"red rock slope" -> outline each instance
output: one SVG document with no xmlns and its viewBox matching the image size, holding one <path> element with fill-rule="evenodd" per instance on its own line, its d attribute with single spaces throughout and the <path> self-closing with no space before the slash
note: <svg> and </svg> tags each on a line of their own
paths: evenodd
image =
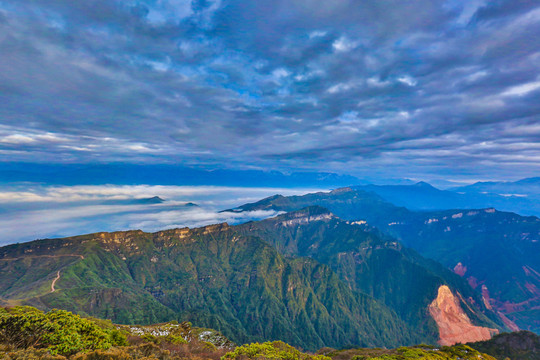
<svg viewBox="0 0 540 360">
<path fill-rule="evenodd" d="M 489 340 L 493 335 L 498 333 L 498 330 L 485 327 L 476 326 L 472 324 L 470 320 L 461 307 L 459 298 L 455 296 L 446 285 L 441 285 L 438 290 L 438 296 L 429 306 L 429 312 L 437 324 L 440 335 L 439 344 L 446 346 L 461 343 Z"/>
</svg>

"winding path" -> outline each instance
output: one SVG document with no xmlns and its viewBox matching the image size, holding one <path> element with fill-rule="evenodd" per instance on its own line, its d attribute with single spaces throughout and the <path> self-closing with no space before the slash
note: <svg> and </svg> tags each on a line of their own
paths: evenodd
<svg viewBox="0 0 540 360">
<path fill-rule="evenodd" d="M 55 287 L 54 287 L 56 282 L 60 279 L 60 271 L 57 272 L 57 277 L 54 279 L 53 280 L 51 286 L 51 293 L 55 292 Z"/>
<path fill-rule="evenodd" d="M 0 261 L 4 260 L 5 261 L 14 261 L 25 258 L 49 258 L 70 257 L 79 257 L 79 258 L 84 260 L 84 256 L 79 254 L 63 254 L 61 255 L 27 255 L 18 257 L 10 258 L 0 258 Z M 56 278 L 54 278 L 51 284 L 51 290 L 50 292 L 52 293 L 56 291 L 55 286 L 56 282 L 60 279 L 60 272 L 58 269 Z"/>
</svg>

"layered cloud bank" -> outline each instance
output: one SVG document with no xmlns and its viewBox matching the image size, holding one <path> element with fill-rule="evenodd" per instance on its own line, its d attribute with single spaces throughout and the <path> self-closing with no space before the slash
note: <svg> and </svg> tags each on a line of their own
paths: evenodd
<svg viewBox="0 0 540 360">
<path fill-rule="evenodd" d="M 515 178 L 534 176 L 534 168 L 540 167 L 540 68 L 540 10 L 535 1 L 379 1 L 234 1 L 142 0 L 54 1 L 2 0 L 0 10 L 0 160 L 30 162 L 176 162 L 229 167 L 324 170 L 358 175 L 367 171 L 384 177 L 399 172 L 402 177 L 431 178 L 434 173 L 442 177 Z"/>
</svg>

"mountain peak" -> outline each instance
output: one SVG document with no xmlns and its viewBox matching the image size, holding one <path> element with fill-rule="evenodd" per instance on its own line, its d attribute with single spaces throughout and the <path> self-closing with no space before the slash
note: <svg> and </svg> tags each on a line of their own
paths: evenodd
<svg viewBox="0 0 540 360">
<path fill-rule="evenodd" d="M 284 198 L 284 196 L 280 194 L 276 194 L 274 195 L 273 195 L 263 199 L 262 201 L 270 201 L 282 198 Z"/>
<path fill-rule="evenodd" d="M 350 187 L 344 187 L 336 189 L 335 189 L 330 192 L 330 194 L 337 194 L 350 192 L 355 191 Z"/>
<path fill-rule="evenodd" d="M 139 204 L 157 204 L 165 202 L 165 200 L 158 196 L 152 196 L 154 197 L 146 198 L 142 198 L 136 199 L 132 202 Z"/>
<path fill-rule="evenodd" d="M 415 183 L 414 186 L 416 187 L 431 188 L 435 189 L 432 185 L 426 182 L 422 181 Z"/>
</svg>

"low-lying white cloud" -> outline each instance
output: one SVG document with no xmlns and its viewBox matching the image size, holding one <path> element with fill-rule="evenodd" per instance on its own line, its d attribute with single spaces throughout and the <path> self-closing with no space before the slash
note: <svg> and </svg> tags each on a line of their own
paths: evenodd
<svg viewBox="0 0 540 360">
<path fill-rule="evenodd" d="M 0 245 L 33 240 L 39 238 L 70 236 L 94 232 L 139 229 L 152 232 L 165 229 L 183 227 L 196 227 L 225 222 L 232 224 L 275 216 L 278 212 L 269 210 L 238 213 L 220 211 L 277 194 L 288 195 L 309 193 L 320 189 L 247 188 L 237 187 L 203 186 L 152 186 L 148 185 L 118 186 L 114 185 L 94 186 L 51 186 L 47 187 L 31 185 L 0 191 L 0 210 L 3 214 L 0 218 Z M 149 198 L 157 196 L 167 201 L 160 203 L 143 203 L 135 200 Z M 189 202 L 194 203 L 199 206 L 185 206 Z"/>
<path fill-rule="evenodd" d="M 200 201 L 206 202 L 217 197 L 229 198 L 228 194 L 236 194 L 246 201 L 259 199 L 267 194 L 293 194 L 317 191 L 317 189 L 299 189 L 243 187 L 209 186 L 174 186 L 152 185 L 92 185 L 82 186 L 50 186 L 46 187 L 32 186 L 23 190 L 19 189 L 0 191 L 0 202 L 58 202 L 63 203 L 81 201 L 114 200 L 121 200 L 142 198 L 158 196 L 168 200 L 184 199 L 189 202 Z"/>
<path fill-rule="evenodd" d="M 256 219 L 261 219 L 275 216 L 280 213 L 272 210 L 263 210 L 235 213 L 237 212 L 218 212 L 206 210 L 201 208 L 187 210 L 165 211 L 152 214 L 133 214 L 126 216 L 126 220 L 133 224 L 132 228 L 141 229 L 147 231 L 156 231 L 168 228 L 195 227 L 199 227 L 211 224 L 222 223 L 236 224 Z"/>
</svg>

